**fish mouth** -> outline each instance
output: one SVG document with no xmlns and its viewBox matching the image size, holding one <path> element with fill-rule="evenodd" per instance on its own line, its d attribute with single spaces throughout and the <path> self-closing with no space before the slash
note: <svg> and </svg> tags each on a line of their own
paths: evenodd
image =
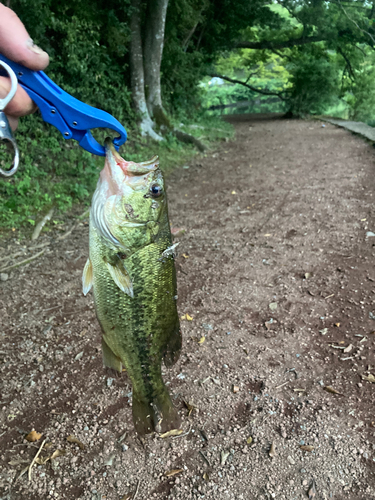
<svg viewBox="0 0 375 500">
<path fill-rule="evenodd" d="M 151 172 L 155 170 L 159 167 L 159 159 L 157 155 L 155 155 L 150 159 L 143 162 L 137 163 L 132 161 L 128 161 L 124 160 L 121 156 L 116 150 L 113 144 L 112 139 L 106 138 L 105 142 L 106 156 L 110 164 L 113 159 L 121 169 L 126 176 L 140 176 Z"/>
</svg>

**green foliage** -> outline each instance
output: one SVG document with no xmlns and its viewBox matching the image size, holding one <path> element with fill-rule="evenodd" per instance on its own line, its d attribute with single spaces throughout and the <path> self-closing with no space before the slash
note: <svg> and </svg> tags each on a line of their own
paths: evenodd
<svg viewBox="0 0 375 500">
<path fill-rule="evenodd" d="M 25 234 L 53 205 L 58 213 L 64 213 L 78 203 L 88 206 L 97 182 L 100 170 L 104 167 L 104 158 L 91 155 L 78 146 L 75 141 L 64 141 L 56 130 L 43 122 L 38 115 L 23 118 L 16 136 L 21 154 L 20 166 L 17 174 L 9 179 L 0 180 L 0 235 L 12 228 L 20 229 Z M 191 160 L 197 153 L 195 147 L 180 143 L 173 135 L 168 135 L 162 143 L 149 142 L 138 136 L 137 131 L 133 130 L 129 134 L 131 138 L 119 152 L 127 159 L 135 161 L 144 161 L 155 154 L 159 155 L 161 167 L 166 173 Z M 222 140 L 233 135 L 233 131 L 230 125 L 214 119 L 201 116 L 196 119 L 192 125 L 187 124 L 181 128 L 204 142 Z M 100 138 L 101 142 L 106 134 L 103 132 Z M 2 168 L 9 168 L 9 165 L 1 164 Z"/>
<path fill-rule="evenodd" d="M 327 55 L 320 57 L 310 57 L 314 54 L 310 54 L 302 53 L 298 59 L 288 66 L 291 77 L 292 91 L 288 99 L 291 112 L 297 116 L 303 116 L 307 114 L 322 114 L 328 106 L 332 105 L 338 99 L 339 89 L 339 73 L 334 60 Z"/>
<path fill-rule="evenodd" d="M 0 181 L 0 228 L 6 228 L 26 226 L 34 223 L 39 214 L 45 212 L 53 205 L 60 211 L 65 211 L 72 207 L 72 203 L 83 202 L 87 203 L 96 183 L 100 166 L 100 160 L 80 148 L 77 143 L 67 142 L 61 139 L 58 132 L 51 127 L 43 123 L 39 117 L 33 116 L 22 119 L 17 138 L 20 151 L 20 166 L 19 171 L 14 177 Z M 33 130 L 32 136 L 28 136 L 29 130 Z"/>
</svg>

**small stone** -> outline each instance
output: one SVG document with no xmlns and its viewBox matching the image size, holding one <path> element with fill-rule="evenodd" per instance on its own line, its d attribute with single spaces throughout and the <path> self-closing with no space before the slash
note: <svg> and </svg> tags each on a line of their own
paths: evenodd
<svg viewBox="0 0 375 500">
<path fill-rule="evenodd" d="M 295 465 L 295 463 L 294 459 L 290 456 L 287 457 L 288 462 L 292 465 Z"/>
<path fill-rule="evenodd" d="M 128 450 L 128 446 L 125 444 L 124 444 L 121 446 L 122 452 L 126 452 Z"/>
<path fill-rule="evenodd" d="M 112 384 L 114 380 L 114 378 L 108 378 L 107 381 L 107 387 L 110 387 Z"/>
<path fill-rule="evenodd" d="M 9 279 L 9 275 L 6 273 L 0 273 L 0 281 L 4 282 L 8 280 Z"/>
</svg>

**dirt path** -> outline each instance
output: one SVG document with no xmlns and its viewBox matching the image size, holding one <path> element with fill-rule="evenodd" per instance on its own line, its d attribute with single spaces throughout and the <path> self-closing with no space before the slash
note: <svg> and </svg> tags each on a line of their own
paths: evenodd
<svg viewBox="0 0 375 500">
<path fill-rule="evenodd" d="M 131 388 L 125 373 L 120 379 L 104 371 L 101 365 L 100 338 L 91 298 L 82 297 L 80 275 L 87 256 L 88 228 L 85 221 L 69 237 L 47 246 L 43 257 L 13 272 L 0 285 L 1 350 L 0 354 L 0 499 L 118 500 L 131 498 L 128 493 L 137 492 L 136 499 L 303 499 L 328 499 L 373 500 L 375 496 L 375 445 L 374 384 L 361 378 L 375 373 L 374 345 L 375 339 L 375 271 L 374 149 L 347 131 L 317 122 L 258 119 L 236 122 L 237 138 L 184 169 L 177 169 L 168 181 L 170 214 L 173 225 L 186 227 L 186 233 L 180 237 L 180 254 L 177 260 L 180 314 L 193 316 L 193 321 L 183 321 L 184 351 L 178 364 L 165 375 L 184 420 L 184 436 L 173 438 L 150 437 L 142 444 L 133 433 L 129 400 Z M 52 445 L 39 456 L 49 457 L 56 449 L 66 450 L 66 455 L 33 468 L 32 482 L 19 473 L 27 467 L 43 439 Z M 0 258 L 25 250 L 14 242 L 5 243 Z M 22 437 L 33 428 L 44 435 L 31 447 Z M 65 439 L 72 434 L 84 444 L 84 449 Z M 173 469 L 183 469 L 177 475 L 165 476 Z M 341 394 L 324 390 L 329 385 Z M 49 233 L 40 243 L 52 241 Z"/>
</svg>

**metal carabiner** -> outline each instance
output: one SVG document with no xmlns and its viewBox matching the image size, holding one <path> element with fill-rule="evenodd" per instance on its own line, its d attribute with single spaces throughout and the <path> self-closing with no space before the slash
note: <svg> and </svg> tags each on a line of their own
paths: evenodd
<svg viewBox="0 0 375 500">
<path fill-rule="evenodd" d="M 18 147 L 9 124 L 9 122 L 4 110 L 9 103 L 13 98 L 17 89 L 18 80 L 14 72 L 10 66 L 4 62 L 0 60 L 0 66 L 3 67 L 8 74 L 10 78 L 11 82 L 11 87 L 9 92 L 5 98 L 0 99 L 0 141 L 7 141 L 11 143 L 13 147 L 14 151 L 14 159 L 12 168 L 9 170 L 4 170 L 0 168 L 0 177 L 9 177 L 15 174 L 18 168 L 19 162 L 19 152 Z"/>
</svg>

